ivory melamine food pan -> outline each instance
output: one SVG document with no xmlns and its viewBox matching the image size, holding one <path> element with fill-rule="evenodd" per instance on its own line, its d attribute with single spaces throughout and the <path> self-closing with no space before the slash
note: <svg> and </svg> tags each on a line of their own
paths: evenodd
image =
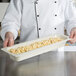
<svg viewBox="0 0 76 76">
<path fill-rule="evenodd" d="M 44 53 L 55 50 L 56 49 L 64 46 L 67 41 L 70 40 L 68 36 L 62 35 L 51 35 L 53 36 L 49 36 L 44 38 L 40 38 L 35 40 L 29 41 L 23 43 L 17 44 L 11 47 L 4 48 L 0 49 L 2 50 L 10 55 L 10 58 L 16 61 L 22 61 L 22 60 L 30 58 Z M 65 39 L 61 41 L 56 43 L 52 44 L 39 48 L 38 48 L 34 50 L 29 51 L 24 53 L 18 54 L 14 54 L 8 51 L 9 50 L 12 48 L 15 48 L 23 46 L 30 45 L 32 43 L 40 41 L 49 39 L 50 38 L 52 37 L 58 37 L 63 39 Z"/>
</svg>

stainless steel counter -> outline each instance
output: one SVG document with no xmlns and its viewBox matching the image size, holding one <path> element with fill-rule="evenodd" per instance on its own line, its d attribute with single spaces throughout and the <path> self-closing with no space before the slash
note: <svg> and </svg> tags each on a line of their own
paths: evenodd
<svg viewBox="0 0 76 76">
<path fill-rule="evenodd" d="M 60 52 L 56 51 L 52 52 L 49 52 L 45 54 L 42 54 L 42 55 L 31 58 L 18 63 L 11 60 L 8 55 L 0 50 L 0 76 L 76 76 L 76 52 Z"/>
</svg>

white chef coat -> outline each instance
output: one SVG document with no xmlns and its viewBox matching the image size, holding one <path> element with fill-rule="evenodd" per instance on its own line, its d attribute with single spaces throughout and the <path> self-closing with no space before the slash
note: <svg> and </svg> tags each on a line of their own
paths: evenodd
<svg viewBox="0 0 76 76">
<path fill-rule="evenodd" d="M 28 40 L 32 40 L 37 38 L 39 37 L 43 37 L 48 36 L 54 34 L 64 34 L 64 27 L 66 27 L 68 35 L 69 35 L 72 28 L 75 27 L 76 27 L 76 9 L 75 5 L 74 0 L 73 1 L 71 0 L 11 0 L 11 1 L 6 12 L 2 22 L 2 25 L 1 36 L 3 39 L 4 41 L 5 37 L 5 33 L 8 32 L 12 32 L 14 35 L 14 39 L 16 39 L 18 35 L 18 31 L 19 29 L 21 30 L 20 39 L 21 42 Z"/>
</svg>

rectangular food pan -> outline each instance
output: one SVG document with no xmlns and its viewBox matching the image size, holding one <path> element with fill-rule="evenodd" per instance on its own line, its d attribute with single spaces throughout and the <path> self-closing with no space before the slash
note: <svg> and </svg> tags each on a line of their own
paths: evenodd
<svg viewBox="0 0 76 76">
<path fill-rule="evenodd" d="M 29 41 L 23 43 L 17 44 L 11 47 L 4 48 L 0 49 L 2 50 L 10 55 L 10 58 L 16 61 L 22 61 L 22 60 L 30 58 L 44 53 L 55 50 L 59 48 L 64 46 L 67 41 L 70 40 L 68 36 L 64 35 L 51 35 L 53 36 L 49 36 L 44 38 L 40 38 L 35 40 Z M 37 48 L 37 49 L 26 52 L 19 54 L 14 54 L 8 51 L 12 48 L 18 48 L 18 47 L 30 45 L 32 43 L 40 41 L 49 39 L 50 38 L 52 37 L 56 37 L 64 39 L 63 40 L 59 42 L 52 44 L 39 48 Z"/>
</svg>

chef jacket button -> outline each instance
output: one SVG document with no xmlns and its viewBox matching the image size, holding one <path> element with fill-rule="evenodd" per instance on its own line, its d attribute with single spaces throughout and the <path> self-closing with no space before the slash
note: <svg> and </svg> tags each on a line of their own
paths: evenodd
<svg viewBox="0 0 76 76">
<path fill-rule="evenodd" d="M 36 2 L 35 0 L 35 4 L 38 4 L 37 0 Z"/>
<path fill-rule="evenodd" d="M 57 16 L 57 14 L 54 15 Z"/>
<path fill-rule="evenodd" d="M 58 28 L 53 28 L 56 30 Z"/>
<path fill-rule="evenodd" d="M 38 29 L 41 30 L 41 28 Z"/>
<path fill-rule="evenodd" d="M 39 15 L 36 16 L 39 17 Z"/>
<path fill-rule="evenodd" d="M 57 1 L 53 2 L 56 3 L 57 3 Z"/>
</svg>

